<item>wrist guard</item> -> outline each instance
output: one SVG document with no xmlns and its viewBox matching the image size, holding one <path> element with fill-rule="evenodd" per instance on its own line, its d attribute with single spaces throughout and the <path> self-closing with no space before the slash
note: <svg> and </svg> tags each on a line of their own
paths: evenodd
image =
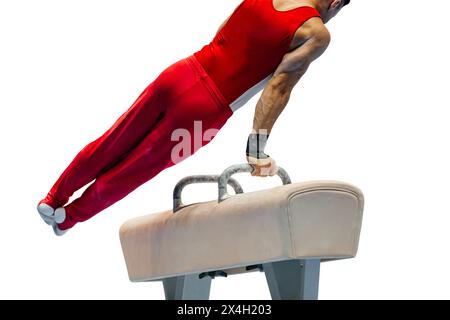
<svg viewBox="0 0 450 320">
<path fill-rule="evenodd" d="M 271 157 L 265 153 L 264 150 L 266 146 L 269 136 L 268 134 L 250 134 L 247 145 L 247 156 L 259 159 L 266 159 Z"/>
</svg>

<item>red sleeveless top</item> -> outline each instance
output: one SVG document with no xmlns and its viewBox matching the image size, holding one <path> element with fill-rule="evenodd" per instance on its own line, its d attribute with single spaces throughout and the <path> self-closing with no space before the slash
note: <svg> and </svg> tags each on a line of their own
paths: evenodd
<svg viewBox="0 0 450 320">
<path fill-rule="evenodd" d="M 217 34 L 211 43 L 205 46 L 194 55 L 217 86 L 230 105 L 237 104 L 232 110 L 238 108 L 252 97 L 251 91 L 256 91 L 253 95 L 261 89 L 261 83 L 273 74 L 285 55 L 289 50 L 296 31 L 308 20 L 314 17 L 320 17 L 319 12 L 311 7 L 302 7 L 282 12 L 276 10 L 273 4 L 273 0 L 244 0 L 236 9 L 224 27 Z"/>
</svg>

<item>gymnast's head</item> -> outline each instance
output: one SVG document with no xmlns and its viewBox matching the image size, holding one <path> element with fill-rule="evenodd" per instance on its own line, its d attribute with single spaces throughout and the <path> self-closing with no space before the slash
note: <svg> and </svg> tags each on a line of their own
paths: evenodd
<svg viewBox="0 0 450 320">
<path fill-rule="evenodd" d="M 327 22 L 337 15 L 342 8 L 350 3 L 350 0 L 315 0 L 314 2 L 316 3 L 316 7 L 320 13 L 324 22 Z"/>
</svg>

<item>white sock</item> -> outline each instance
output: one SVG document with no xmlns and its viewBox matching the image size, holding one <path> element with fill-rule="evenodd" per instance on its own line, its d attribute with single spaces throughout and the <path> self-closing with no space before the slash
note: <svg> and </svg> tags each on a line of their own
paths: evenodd
<svg viewBox="0 0 450 320">
<path fill-rule="evenodd" d="M 46 224 L 51 225 L 54 221 L 54 209 L 50 206 L 44 203 L 42 203 L 38 205 L 37 209 L 39 214 Z"/>
<path fill-rule="evenodd" d="M 61 224 L 62 223 L 66 220 L 66 212 L 64 208 L 59 208 L 55 210 L 54 215 L 54 220 L 57 224 Z"/>
</svg>

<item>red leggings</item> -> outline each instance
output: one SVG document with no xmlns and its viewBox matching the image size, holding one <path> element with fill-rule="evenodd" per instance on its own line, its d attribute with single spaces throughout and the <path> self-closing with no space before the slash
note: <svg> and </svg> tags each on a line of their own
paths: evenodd
<svg viewBox="0 0 450 320">
<path fill-rule="evenodd" d="M 121 116 L 112 127 L 99 138 L 86 146 L 74 159 L 51 189 L 48 196 L 60 207 L 66 204 L 75 191 L 94 181 L 81 196 L 66 207 L 67 220 L 58 227 L 63 230 L 73 227 L 76 223 L 85 221 L 118 201 L 165 169 L 172 166 L 181 160 L 171 154 L 178 154 L 181 137 L 173 132 L 190 133 L 191 153 L 179 155 L 184 159 L 209 142 L 213 136 L 205 140 L 200 138 L 209 129 L 220 129 L 233 113 L 221 93 L 193 55 L 172 65 L 160 74 L 156 80 L 147 87 L 130 109 Z"/>
</svg>

